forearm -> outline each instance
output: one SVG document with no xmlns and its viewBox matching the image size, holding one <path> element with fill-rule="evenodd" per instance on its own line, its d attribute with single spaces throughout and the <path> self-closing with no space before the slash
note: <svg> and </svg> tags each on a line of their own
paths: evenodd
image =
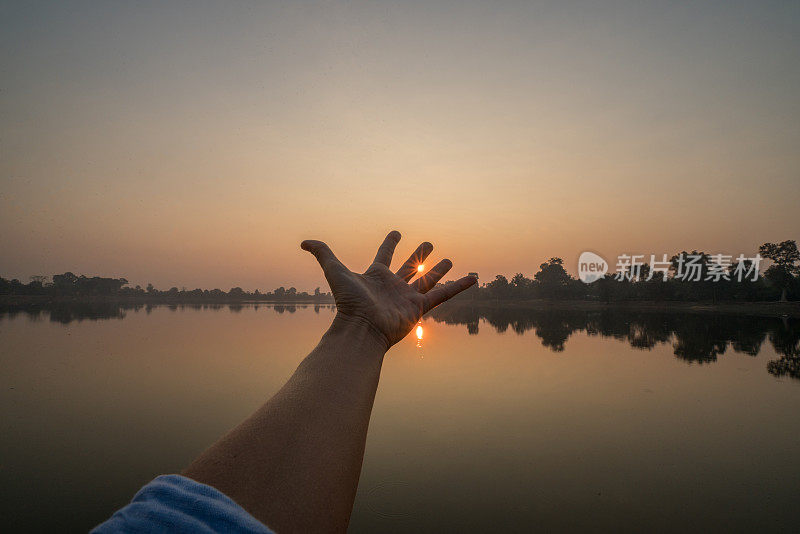
<svg viewBox="0 0 800 534">
<path fill-rule="evenodd" d="M 307 531 L 345 531 L 349 520 L 360 472 L 369 420 L 386 345 L 369 327 L 337 315 L 331 327 L 281 390 L 249 418 L 205 452 L 186 469 L 184 475 L 213 486 L 227 494 L 264 523 L 278 532 Z"/>
</svg>

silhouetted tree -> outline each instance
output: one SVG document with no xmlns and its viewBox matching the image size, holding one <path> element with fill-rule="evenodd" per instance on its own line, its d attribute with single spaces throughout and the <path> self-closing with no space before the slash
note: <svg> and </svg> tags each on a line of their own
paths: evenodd
<svg viewBox="0 0 800 534">
<path fill-rule="evenodd" d="M 508 279 L 502 275 L 497 275 L 494 281 L 487 283 L 486 287 L 489 291 L 492 297 L 496 299 L 503 299 L 508 297 L 510 293 L 510 285 Z"/>
<path fill-rule="evenodd" d="M 228 293 L 228 296 L 235 298 L 241 298 L 245 296 L 245 294 L 244 290 L 240 287 L 232 287 Z"/>
<path fill-rule="evenodd" d="M 512 278 L 510 282 L 513 290 L 512 293 L 514 297 L 520 299 L 532 297 L 532 290 L 534 281 L 525 277 L 522 273 L 516 273 Z"/>
<path fill-rule="evenodd" d="M 800 253 L 794 240 L 787 240 L 776 244 L 772 243 L 764 243 L 759 248 L 759 254 L 768 259 L 772 260 L 773 264 L 765 272 L 765 277 L 772 283 L 781 290 L 780 301 L 786 301 L 787 289 L 792 286 L 794 280 L 794 276 L 800 273 L 800 266 L 797 265 L 800 260 Z"/>
<path fill-rule="evenodd" d="M 540 270 L 534 275 L 534 279 L 538 282 L 541 293 L 545 298 L 552 298 L 565 295 L 568 287 L 572 279 L 563 267 L 563 259 L 554 257 L 540 265 Z"/>
</svg>

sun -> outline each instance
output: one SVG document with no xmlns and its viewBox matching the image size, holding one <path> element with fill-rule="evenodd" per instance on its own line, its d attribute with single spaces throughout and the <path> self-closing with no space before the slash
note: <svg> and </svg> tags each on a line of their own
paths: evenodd
<svg viewBox="0 0 800 534">
<path fill-rule="evenodd" d="M 418 272 L 423 272 L 424 270 L 424 266 L 425 265 L 422 264 L 418 265 L 418 269 L 417 267 Z"/>
</svg>

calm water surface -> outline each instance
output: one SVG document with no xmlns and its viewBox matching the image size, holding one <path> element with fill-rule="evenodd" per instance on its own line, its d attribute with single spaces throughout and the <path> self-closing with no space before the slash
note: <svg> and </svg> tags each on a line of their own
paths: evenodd
<svg viewBox="0 0 800 534">
<path fill-rule="evenodd" d="M 800 516 L 800 325 L 797 320 L 729 316 L 518 311 L 451 307 L 423 320 L 420 340 L 415 331 L 387 355 L 370 428 L 363 471 L 350 532 L 472 530 L 541 531 L 794 531 Z M 123 308 L 108 305 L 0 312 L 0 521 L 9 531 L 85 531 L 125 504 L 139 487 L 158 474 L 180 471 L 191 459 L 275 392 L 318 340 L 335 313 L 330 307 L 256 306 Z"/>
</svg>

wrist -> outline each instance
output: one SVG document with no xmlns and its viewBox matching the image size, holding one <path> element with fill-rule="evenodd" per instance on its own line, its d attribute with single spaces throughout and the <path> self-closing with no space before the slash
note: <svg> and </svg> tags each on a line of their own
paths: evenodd
<svg viewBox="0 0 800 534">
<path fill-rule="evenodd" d="M 351 386 L 364 379 L 377 382 L 382 365 L 384 355 L 387 350 L 387 344 L 381 333 L 366 321 L 357 319 L 338 312 L 331 325 L 317 345 L 298 367 L 297 375 L 312 380 L 318 380 L 323 376 L 327 382 L 342 380 Z"/>
<path fill-rule="evenodd" d="M 371 352 L 378 353 L 381 357 L 387 352 L 391 345 L 387 337 L 372 324 L 364 318 L 345 314 L 338 311 L 331 325 L 323 338 L 338 339 L 346 340 L 351 345 L 361 347 Z"/>
</svg>

